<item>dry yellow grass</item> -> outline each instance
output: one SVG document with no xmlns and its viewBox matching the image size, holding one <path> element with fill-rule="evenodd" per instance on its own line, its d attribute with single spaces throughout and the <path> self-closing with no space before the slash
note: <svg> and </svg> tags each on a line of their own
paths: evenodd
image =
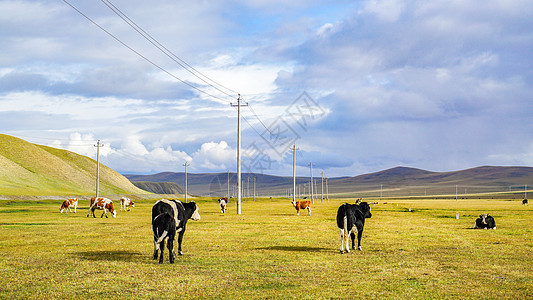
<svg viewBox="0 0 533 300">
<path fill-rule="evenodd" d="M 344 200 L 331 200 L 326 203 L 315 202 L 312 216 L 297 216 L 288 199 L 244 201 L 242 215 L 235 215 L 235 201 L 230 202 L 227 214 L 221 215 L 215 199 L 198 199 L 202 220 L 189 223 L 183 245 L 185 255 L 177 258 L 175 264 L 169 265 L 167 256 L 162 266 L 151 259 L 153 247 L 150 223 L 150 209 L 154 201 L 140 201 L 130 213 L 119 212 L 116 219 L 86 218 L 88 203 L 81 203 L 77 214 L 59 214 L 60 201 L 22 202 L 0 201 L 0 298 L 109 298 L 128 299 L 171 298 L 224 299 L 243 298 L 310 299 L 396 298 L 469 299 L 484 297 L 503 299 L 531 299 L 533 295 L 533 210 L 517 201 L 476 200 L 460 201 L 410 201 L 389 199 L 387 204 L 373 206 L 373 217 L 367 220 L 362 242 L 363 251 L 353 251 L 349 254 L 339 255 L 340 239 L 335 223 L 336 209 Z M 487 211 L 496 218 L 497 230 L 470 230 L 477 215 Z M 461 219 L 455 218 L 458 211 Z"/>
</svg>

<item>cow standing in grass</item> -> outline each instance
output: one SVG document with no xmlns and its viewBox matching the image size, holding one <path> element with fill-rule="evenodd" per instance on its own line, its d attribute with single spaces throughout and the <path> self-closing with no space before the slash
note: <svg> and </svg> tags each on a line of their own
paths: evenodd
<svg viewBox="0 0 533 300">
<path fill-rule="evenodd" d="M 183 255 L 182 248 L 182 241 L 188 219 L 196 220 L 200 220 L 200 215 L 198 209 L 198 207 L 194 201 L 187 203 L 183 203 L 178 200 L 173 200 L 161 199 L 155 203 L 152 209 L 152 224 L 153 228 L 160 228 L 164 229 L 170 226 L 167 221 L 157 221 L 157 227 L 153 227 L 157 219 L 164 218 L 160 220 L 168 220 L 168 217 L 157 217 L 165 213 L 171 216 L 173 220 L 176 233 L 178 233 L 178 255 Z M 157 259 L 158 255 L 158 251 L 161 247 L 160 243 L 156 243 L 156 236 L 158 236 L 158 241 L 161 236 L 159 233 L 154 232 L 154 253 L 153 258 Z M 161 258 L 159 262 L 162 262 Z"/>
<path fill-rule="evenodd" d="M 176 225 L 174 217 L 165 212 L 158 215 L 154 218 L 152 222 L 152 226 L 154 237 L 154 244 L 155 248 L 154 253 L 154 259 L 157 259 L 157 251 L 160 250 L 159 263 L 162 264 L 164 254 L 165 242 L 167 243 L 167 247 L 169 251 L 169 259 L 170 263 L 174 263 L 175 256 L 174 247 L 174 241 L 176 233 Z"/>
<path fill-rule="evenodd" d="M 307 200 L 303 201 L 294 201 L 293 199 L 292 204 L 295 208 L 297 212 L 298 217 L 299 216 L 300 210 L 307 209 L 308 211 L 308 216 L 312 215 L 311 214 L 311 201 Z"/>
<path fill-rule="evenodd" d="M 69 210 L 71 213 L 72 211 L 71 207 L 74 207 L 74 213 L 76 213 L 76 211 L 78 204 L 78 199 L 76 198 L 71 198 L 73 199 L 68 199 L 63 202 L 61 207 L 60 209 L 60 213 L 62 213 L 64 211 Z"/>
<path fill-rule="evenodd" d="M 101 216 L 101 219 L 105 214 L 106 218 L 108 218 L 107 213 L 108 210 L 111 214 L 113 218 L 116 218 L 117 211 L 114 208 L 112 200 L 108 199 L 109 198 L 97 197 L 99 198 L 95 197 L 91 198 L 91 203 L 87 217 L 92 213 L 93 217 L 95 217 L 94 211 L 97 209 L 102 210 L 103 210 L 103 212 Z"/>
<path fill-rule="evenodd" d="M 352 249 L 355 249 L 355 233 L 357 233 L 358 244 L 357 249 L 362 251 L 361 243 L 361 239 L 364 227 L 365 218 L 371 218 L 371 209 L 367 202 L 362 202 L 358 205 L 345 203 L 340 206 L 337 213 L 337 224 L 340 231 L 341 246 L 340 253 L 343 254 L 345 249 L 348 253 L 350 252 L 348 242 L 350 235 L 352 243 Z"/>
<path fill-rule="evenodd" d="M 132 207 L 135 207 L 135 203 L 128 198 L 124 197 L 123 196 L 120 200 L 121 208 L 121 212 L 124 207 L 124 211 L 130 211 Z"/>
<path fill-rule="evenodd" d="M 226 197 L 220 197 L 222 198 L 218 198 L 220 199 L 218 200 L 221 211 L 221 213 L 225 213 L 227 204 L 228 202 L 228 198 Z"/>
<path fill-rule="evenodd" d="M 523 199 L 522 204 L 523 205 L 528 205 L 528 199 Z"/>
</svg>

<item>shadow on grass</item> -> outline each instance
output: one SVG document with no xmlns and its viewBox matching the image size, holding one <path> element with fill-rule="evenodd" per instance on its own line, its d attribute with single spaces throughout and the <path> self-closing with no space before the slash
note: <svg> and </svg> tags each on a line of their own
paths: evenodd
<svg viewBox="0 0 533 300">
<path fill-rule="evenodd" d="M 317 252 L 325 251 L 329 251 L 333 250 L 329 248 L 315 247 L 294 246 L 270 246 L 268 247 L 256 248 L 256 250 L 276 250 L 280 251 L 299 252 Z"/>
<path fill-rule="evenodd" d="M 82 259 L 94 261 L 122 261 L 127 262 L 142 261 L 146 261 L 148 256 L 145 254 L 137 252 L 123 251 L 86 251 L 82 252 L 78 252 L 73 255 L 75 255 Z"/>
</svg>

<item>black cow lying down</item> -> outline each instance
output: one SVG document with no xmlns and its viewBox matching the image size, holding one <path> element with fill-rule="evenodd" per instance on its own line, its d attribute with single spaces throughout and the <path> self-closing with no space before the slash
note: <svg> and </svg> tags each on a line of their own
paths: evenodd
<svg viewBox="0 0 533 300">
<path fill-rule="evenodd" d="M 194 201 L 187 203 L 183 203 L 178 200 L 173 200 L 161 199 L 155 203 L 152 209 L 152 225 L 154 232 L 154 254 L 153 258 L 157 260 L 159 247 L 161 250 L 161 256 L 159 262 L 162 263 L 162 252 L 164 247 L 161 247 L 161 242 L 158 243 L 162 236 L 164 231 L 170 227 L 172 222 L 168 220 L 168 216 L 164 216 L 165 213 L 172 217 L 175 230 L 174 236 L 178 232 L 178 254 L 183 256 L 182 247 L 182 241 L 188 219 L 196 220 L 200 220 L 200 215 L 198 211 L 198 207 Z M 171 232 L 169 229 L 168 237 L 167 248 L 169 248 L 170 256 L 171 258 L 174 253 L 173 246 L 173 240 L 169 235 Z M 174 262 L 172 258 L 170 263 Z M 167 238 L 163 237 L 163 241 Z"/>
<path fill-rule="evenodd" d="M 355 251 L 355 233 L 357 233 L 358 245 L 357 249 L 362 251 L 361 243 L 361 239 L 364 227 L 365 218 L 371 218 L 371 209 L 367 202 L 362 202 L 358 205 L 345 203 L 340 206 L 337 213 L 337 224 L 340 231 L 341 244 L 340 253 L 350 252 L 348 242 L 348 236 L 351 236 L 352 247 Z"/>
<path fill-rule="evenodd" d="M 496 226 L 495 221 L 493 217 L 487 214 L 482 214 L 478 219 L 477 217 L 475 224 L 473 228 L 476 229 L 496 229 Z"/>
</svg>

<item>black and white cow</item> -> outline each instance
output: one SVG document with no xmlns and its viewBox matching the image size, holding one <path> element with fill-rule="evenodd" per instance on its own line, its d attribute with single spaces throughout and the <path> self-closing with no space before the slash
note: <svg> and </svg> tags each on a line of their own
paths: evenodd
<svg viewBox="0 0 533 300">
<path fill-rule="evenodd" d="M 528 205 L 528 199 L 523 199 L 522 204 L 523 205 Z"/>
<path fill-rule="evenodd" d="M 364 227 L 365 218 L 371 218 L 371 209 L 367 202 L 362 202 L 358 205 L 345 203 L 340 206 L 337 213 L 337 224 L 340 231 L 340 236 L 341 242 L 340 253 L 343 254 L 345 249 L 348 253 L 350 252 L 348 243 L 350 235 L 352 243 L 352 249 L 355 249 L 355 233 L 357 233 L 358 245 L 357 249 L 362 251 L 361 243 L 361 239 Z"/>
<path fill-rule="evenodd" d="M 176 233 L 176 224 L 173 216 L 166 212 L 157 215 L 152 222 L 152 227 L 154 235 L 154 242 L 155 248 L 154 255 L 153 259 L 157 259 L 157 250 L 160 249 L 159 263 L 162 264 L 163 262 L 163 254 L 165 246 L 165 240 L 169 251 L 169 260 L 171 264 L 174 263 L 175 255 L 174 248 L 173 246 Z"/>
<path fill-rule="evenodd" d="M 219 204 L 221 211 L 221 213 L 225 213 L 228 201 L 228 198 L 226 197 L 222 197 L 218 199 Z"/>
<path fill-rule="evenodd" d="M 178 200 L 172 200 L 162 199 L 157 201 L 154 205 L 152 209 L 152 225 L 155 219 L 161 214 L 166 213 L 173 217 L 175 225 L 176 231 L 178 234 L 178 254 L 183 256 L 182 247 L 182 242 L 184 233 L 186 229 L 186 224 L 189 219 L 196 220 L 200 220 L 200 215 L 198 211 L 198 207 L 194 201 L 187 203 L 183 203 Z M 154 259 L 157 259 L 157 254 L 159 247 L 154 238 Z"/>
<path fill-rule="evenodd" d="M 473 228 L 476 229 L 496 229 L 496 226 L 495 221 L 493 217 L 487 214 L 483 214 L 478 218 L 476 219 L 475 224 Z"/>
</svg>

